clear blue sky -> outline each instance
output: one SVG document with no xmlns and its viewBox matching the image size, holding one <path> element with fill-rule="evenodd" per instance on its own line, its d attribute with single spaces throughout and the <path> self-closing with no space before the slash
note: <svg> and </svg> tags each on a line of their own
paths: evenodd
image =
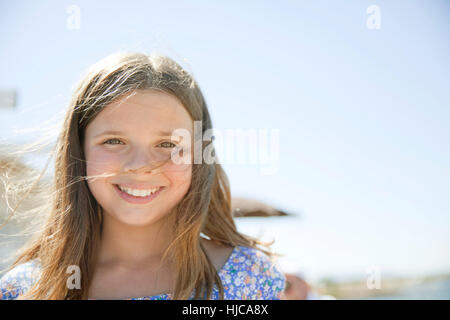
<svg viewBox="0 0 450 320">
<path fill-rule="evenodd" d="M 350 271 L 353 258 L 365 256 L 370 263 L 422 271 L 450 268 L 450 113 L 449 66 L 450 4 L 446 1 L 220 1 L 28 1 L 0 1 L 0 88 L 16 88 L 19 94 L 18 109 L 12 110 L 0 109 L 0 138 L 14 141 L 28 139 L 14 135 L 13 130 L 36 126 L 64 112 L 73 86 L 87 67 L 115 50 L 156 51 L 168 54 L 194 74 L 205 94 L 215 126 L 219 128 L 263 128 L 280 130 L 280 170 L 272 176 L 261 176 L 258 167 L 225 165 L 230 178 L 233 195 L 253 197 L 302 216 L 298 231 L 307 226 L 323 227 L 323 232 L 311 241 L 322 245 L 317 250 L 334 250 L 337 243 L 341 253 L 328 259 L 346 261 Z M 368 5 L 377 4 L 381 11 L 381 30 L 369 30 L 366 25 Z M 76 4 L 80 9 L 80 30 L 68 29 L 66 8 Z M 313 251 L 309 257 L 319 256 L 321 252 Z"/>
</svg>

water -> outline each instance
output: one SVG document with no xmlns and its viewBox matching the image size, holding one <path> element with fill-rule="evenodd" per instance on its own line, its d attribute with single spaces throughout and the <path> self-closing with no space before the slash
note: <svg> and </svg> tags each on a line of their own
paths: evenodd
<svg viewBox="0 0 450 320">
<path fill-rule="evenodd" d="M 450 300 L 450 279 L 445 280 L 431 281 L 430 282 L 419 284 L 407 289 L 401 291 L 395 294 L 389 295 L 383 295 L 370 299 L 381 300 L 379 299 L 392 300 L 431 300 L 429 299 L 438 300 Z"/>
</svg>

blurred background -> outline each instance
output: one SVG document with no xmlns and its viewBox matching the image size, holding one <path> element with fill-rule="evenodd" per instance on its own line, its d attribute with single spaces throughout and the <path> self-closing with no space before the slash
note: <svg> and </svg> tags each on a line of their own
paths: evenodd
<svg viewBox="0 0 450 320">
<path fill-rule="evenodd" d="M 284 272 L 299 275 L 318 293 L 344 299 L 450 299 L 450 114 L 449 65 L 450 5 L 448 1 L 206 1 L 0 1 L 0 144 L 4 147 L 29 143 L 40 137 L 55 142 L 74 85 L 89 66 L 110 53 L 120 50 L 164 53 L 174 59 L 194 75 L 205 95 L 215 127 L 220 130 L 235 129 L 277 132 L 269 158 L 256 164 L 224 163 L 234 197 L 258 201 L 284 213 L 236 217 L 236 223 L 242 232 L 274 241 L 273 249 L 284 255 L 278 262 Z M 8 236 L 23 228 L 15 222 L 0 230 L 0 268 L 9 264 L 8 258 L 25 238 Z M 44 153 L 31 153 L 19 161 L 23 168 L 42 169 L 48 156 Z M 0 171 L 19 163 L 0 156 Z M 0 216 L 4 221 L 7 210 L 4 201 L 0 205 Z M 237 214 L 243 204 L 236 202 L 234 208 Z M 32 198 L 23 208 L 33 206 Z M 50 167 L 46 180 L 52 176 Z M 272 169 L 264 173 L 264 166 Z"/>
</svg>

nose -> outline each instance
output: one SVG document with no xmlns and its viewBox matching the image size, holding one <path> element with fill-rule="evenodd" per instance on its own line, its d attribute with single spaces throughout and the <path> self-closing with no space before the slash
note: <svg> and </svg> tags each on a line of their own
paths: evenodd
<svg viewBox="0 0 450 320">
<path fill-rule="evenodd" d="M 139 149 L 131 153 L 124 163 L 123 168 L 124 172 L 147 173 L 153 173 L 158 166 L 159 161 L 157 161 L 156 157 L 151 154 L 151 151 Z"/>
</svg>

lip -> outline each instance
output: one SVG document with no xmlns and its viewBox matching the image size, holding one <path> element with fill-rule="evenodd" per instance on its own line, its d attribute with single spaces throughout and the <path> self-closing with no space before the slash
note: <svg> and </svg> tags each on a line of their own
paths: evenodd
<svg viewBox="0 0 450 320">
<path fill-rule="evenodd" d="M 152 189 L 161 187 L 165 187 L 163 186 L 158 186 L 146 184 L 140 183 L 119 183 L 114 185 L 119 185 L 123 187 L 131 189 L 144 190 Z"/>
<path fill-rule="evenodd" d="M 166 188 L 164 187 L 160 187 L 160 189 L 156 192 L 146 197 L 138 197 L 130 195 L 126 193 L 121 190 L 120 189 L 117 184 L 113 184 L 114 188 L 118 193 L 121 198 L 130 203 L 135 204 L 146 204 L 151 202 Z M 147 189 L 151 189 L 151 187 L 147 187 Z M 127 186 L 122 184 L 121 184 L 121 186 Z M 143 189 L 145 188 L 140 188 Z"/>
</svg>

